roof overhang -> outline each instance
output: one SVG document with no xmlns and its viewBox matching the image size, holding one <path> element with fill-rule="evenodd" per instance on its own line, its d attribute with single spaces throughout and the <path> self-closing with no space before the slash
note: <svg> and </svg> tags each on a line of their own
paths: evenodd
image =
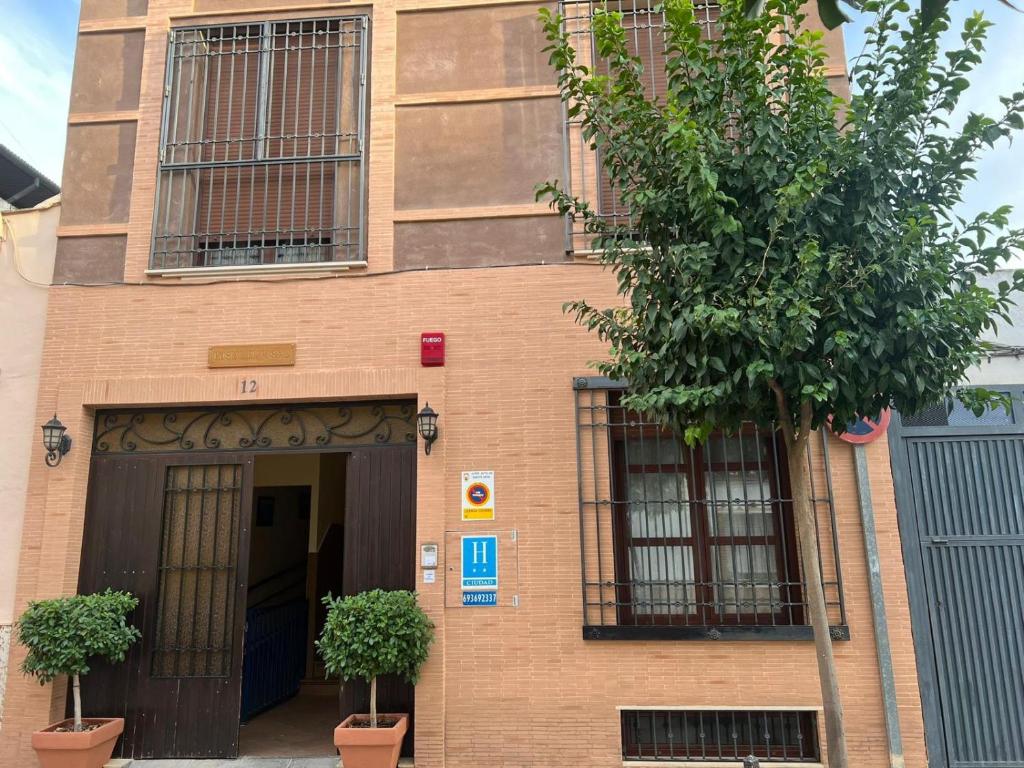
<svg viewBox="0 0 1024 768">
<path fill-rule="evenodd" d="M 59 193 L 59 186 L 3 145 L 0 143 L 0 198 L 19 209 L 31 208 Z"/>
</svg>

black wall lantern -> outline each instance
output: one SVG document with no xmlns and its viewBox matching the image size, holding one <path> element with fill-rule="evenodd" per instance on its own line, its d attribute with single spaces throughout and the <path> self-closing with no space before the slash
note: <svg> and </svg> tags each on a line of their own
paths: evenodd
<svg viewBox="0 0 1024 768">
<path fill-rule="evenodd" d="M 430 455 L 432 443 L 437 440 L 439 433 L 437 422 L 438 414 L 426 403 L 417 415 L 417 426 L 418 432 L 425 444 L 425 454 Z"/>
<path fill-rule="evenodd" d="M 45 459 L 46 464 L 51 467 L 57 466 L 63 457 L 71 448 L 71 438 L 66 434 L 66 428 L 59 420 L 55 414 L 53 418 L 42 426 L 43 436 L 43 445 L 47 452 Z"/>
</svg>

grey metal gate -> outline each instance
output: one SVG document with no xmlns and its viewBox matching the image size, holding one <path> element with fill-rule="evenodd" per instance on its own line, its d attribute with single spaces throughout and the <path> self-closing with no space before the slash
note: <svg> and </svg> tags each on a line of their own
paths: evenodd
<svg viewBox="0 0 1024 768">
<path fill-rule="evenodd" d="M 890 446 L 928 746 L 930 768 L 1024 768 L 1024 403 L 1024 387 L 994 387 L 1014 396 L 1012 412 L 997 409 L 976 417 L 957 402 L 930 409 L 913 417 L 895 418 L 890 433 Z"/>
</svg>

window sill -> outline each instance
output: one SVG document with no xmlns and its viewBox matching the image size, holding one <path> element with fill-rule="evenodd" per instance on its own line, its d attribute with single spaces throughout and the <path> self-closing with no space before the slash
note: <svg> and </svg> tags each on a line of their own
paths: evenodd
<svg viewBox="0 0 1024 768">
<path fill-rule="evenodd" d="M 359 261 L 323 262 L 296 264 L 274 264 L 216 267 L 198 267 L 163 269 L 146 269 L 146 276 L 192 278 L 202 278 L 207 276 L 281 274 L 331 272 L 341 272 L 353 269 L 364 269 L 368 266 L 365 260 Z"/>
<path fill-rule="evenodd" d="M 644 768 L 651 765 L 665 766 L 681 768 L 737 768 L 742 766 L 742 761 L 698 761 L 653 759 L 649 760 L 632 760 L 626 759 L 620 764 L 625 768 Z M 798 762 L 794 761 L 780 762 L 761 760 L 760 765 L 765 766 L 772 766 L 772 768 L 824 768 L 824 764 L 820 762 Z"/>
<path fill-rule="evenodd" d="M 569 253 L 575 261 L 591 263 L 600 263 L 604 257 L 605 251 L 601 249 L 583 248 L 585 249 L 570 249 Z M 649 253 L 653 252 L 653 248 L 647 246 L 640 249 Z"/>
<path fill-rule="evenodd" d="M 583 640 L 643 640 L 666 641 L 690 640 L 763 641 L 798 641 L 813 640 L 813 628 L 807 625 L 745 626 L 639 626 L 583 625 Z M 834 640 L 850 640 L 849 625 L 839 625 L 831 627 Z"/>
</svg>

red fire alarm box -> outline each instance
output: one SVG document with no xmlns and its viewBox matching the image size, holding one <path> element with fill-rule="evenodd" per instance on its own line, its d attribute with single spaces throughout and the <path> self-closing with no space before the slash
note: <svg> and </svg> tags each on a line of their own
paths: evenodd
<svg viewBox="0 0 1024 768">
<path fill-rule="evenodd" d="M 445 336 L 443 332 L 421 332 L 421 365 L 426 367 L 443 366 L 445 363 Z"/>
</svg>

